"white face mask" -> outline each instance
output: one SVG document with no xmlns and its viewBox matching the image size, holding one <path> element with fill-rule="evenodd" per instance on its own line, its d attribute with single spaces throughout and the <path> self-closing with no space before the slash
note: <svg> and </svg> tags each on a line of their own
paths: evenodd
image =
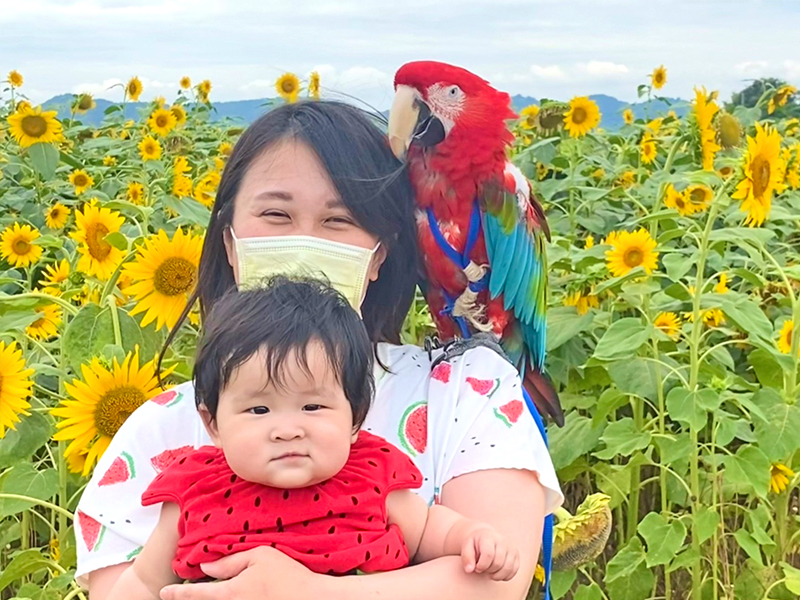
<svg viewBox="0 0 800 600">
<path fill-rule="evenodd" d="M 348 300 L 352 307 L 360 314 L 360 307 L 365 295 L 369 269 L 373 255 L 380 245 L 380 242 L 372 249 L 326 240 L 310 236 L 280 236 L 237 238 L 231 228 L 230 232 L 235 246 L 238 269 L 238 287 L 242 289 L 255 286 L 265 278 L 276 275 L 315 277 L 327 281 Z"/>
</svg>

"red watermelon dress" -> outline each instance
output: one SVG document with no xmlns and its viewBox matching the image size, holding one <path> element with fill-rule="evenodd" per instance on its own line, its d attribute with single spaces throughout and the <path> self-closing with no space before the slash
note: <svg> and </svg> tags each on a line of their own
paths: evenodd
<svg viewBox="0 0 800 600">
<path fill-rule="evenodd" d="M 353 445 L 346 465 L 333 478 L 312 486 L 295 489 L 279 489 L 243 480 L 233 473 L 219 448 L 204 446 L 176 459 L 155 478 L 142 496 L 143 506 L 172 501 L 181 507 L 178 549 L 172 565 L 177 576 L 191 581 L 207 577 L 198 564 L 215 561 L 225 556 L 260 546 L 270 545 L 299 561 L 315 572 L 326 574 L 345 574 L 357 569 L 367 573 L 397 569 L 409 563 L 408 551 L 398 527 L 387 523 L 386 498 L 392 490 L 420 488 L 423 477 L 408 456 L 381 438 L 362 430 Z"/>
</svg>

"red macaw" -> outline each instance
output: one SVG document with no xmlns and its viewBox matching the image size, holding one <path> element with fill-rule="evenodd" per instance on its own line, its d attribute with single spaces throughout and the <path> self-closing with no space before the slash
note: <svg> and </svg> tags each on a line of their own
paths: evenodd
<svg viewBox="0 0 800 600">
<path fill-rule="evenodd" d="M 545 216 L 526 178 L 507 158 L 506 151 L 513 139 L 505 121 L 517 117 L 510 107 L 510 96 L 464 68 L 431 61 L 405 63 L 395 74 L 395 98 L 389 115 L 388 134 L 393 153 L 406 161 L 416 197 L 418 237 L 427 279 L 425 293 L 439 334 L 448 339 L 462 334 L 465 326 L 469 332 L 490 331 L 498 336 L 502 347 L 519 369 L 525 386 L 540 411 L 548 414 L 561 426 L 563 414 L 556 391 L 544 371 L 545 353 L 547 271 L 545 257 L 545 239 L 551 237 Z"/>
</svg>

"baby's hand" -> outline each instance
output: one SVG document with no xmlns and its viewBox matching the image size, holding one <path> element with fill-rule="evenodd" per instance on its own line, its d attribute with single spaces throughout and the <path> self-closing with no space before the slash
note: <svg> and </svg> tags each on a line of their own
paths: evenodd
<svg viewBox="0 0 800 600">
<path fill-rule="evenodd" d="M 464 542 L 461 553 L 462 560 L 466 573 L 489 573 L 494 581 L 507 581 L 513 578 L 519 568 L 519 556 L 518 549 L 510 545 L 505 538 L 492 528 L 488 526 L 482 526 L 471 533 Z"/>
</svg>

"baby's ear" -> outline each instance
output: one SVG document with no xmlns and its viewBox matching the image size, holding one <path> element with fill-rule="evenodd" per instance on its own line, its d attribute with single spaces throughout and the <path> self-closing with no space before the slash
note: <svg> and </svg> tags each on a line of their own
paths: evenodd
<svg viewBox="0 0 800 600">
<path fill-rule="evenodd" d="M 198 410 L 205 428 L 214 445 L 219 448 L 221 448 L 218 426 L 217 422 L 211 414 L 207 407 L 203 404 L 198 405 Z"/>
</svg>

